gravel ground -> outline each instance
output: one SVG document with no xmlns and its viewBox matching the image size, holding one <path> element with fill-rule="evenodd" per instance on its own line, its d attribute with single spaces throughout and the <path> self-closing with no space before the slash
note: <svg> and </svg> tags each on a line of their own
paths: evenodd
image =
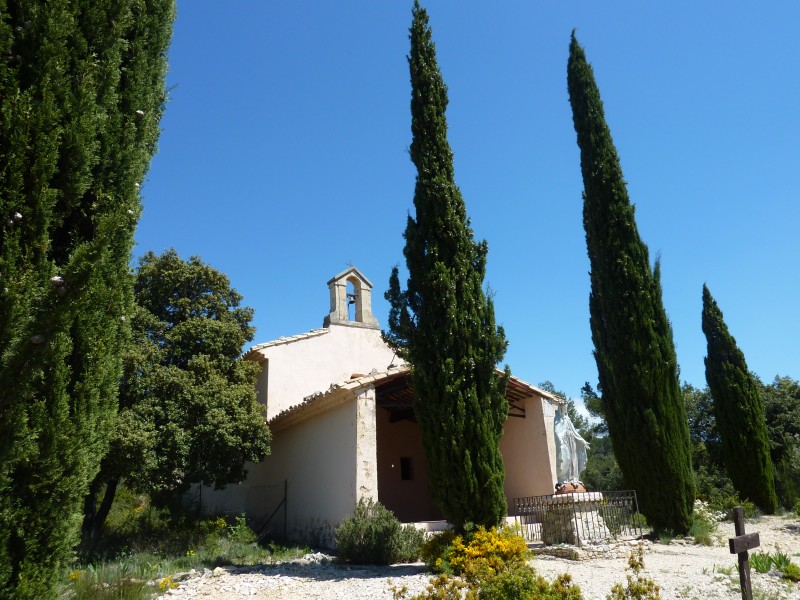
<svg viewBox="0 0 800 600">
<path fill-rule="evenodd" d="M 425 590 L 429 577 L 421 565 L 400 565 L 388 567 L 363 567 L 338 565 L 322 554 L 312 554 L 300 560 L 275 565 L 221 568 L 187 576 L 178 589 L 171 590 L 161 599 L 198 598 L 212 600 L 257 598 L 278 600 L 293 599 L 347 600 L 392 599 L 391 586 L 406 586 L 411 594 Z M 661 587 L 662 598 L 694 600 L 716 599 L 737 600 L 740 596 L 735 556 L 729 554 L 727 538 L 734 536 L 732 523 L 721 523 L 716 534 L 717 539 L 713 547 L 697 546 L 680 540 L 667 544 L 655 543 L 647 545 L 645 556 L 645 575 L 651 578 Z M 576 561 L 548 556 L 538 556 L 532 563 L 540 574 L 550 579 L 561 573 L 570 573 L 587 600 L 605 599 L 614 583 L 625 581 L 627 561 L 623 558 L 595 559 Z M 779 517 L 765 517 L 756 522 L 747 522 L 746 530 L 760 533 L 761 546 L 757 551 L 771 552 L 780 551 L 790 555 L 796 563 L 800 563 L 800 524 L 798 520 Z M 800 584 L 792 584 L 780 579 L 774 571 L 770 574 L 759 574 L 753 570 L 752 575 L 755 600 L 800 600 Z"/>
</svg>

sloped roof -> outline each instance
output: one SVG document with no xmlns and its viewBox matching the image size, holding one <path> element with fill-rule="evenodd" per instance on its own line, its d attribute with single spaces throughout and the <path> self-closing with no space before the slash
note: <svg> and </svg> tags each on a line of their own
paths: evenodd
<svg viewBox="0 0 800 600">
<path fill-rule="evenodd" d="M 352 392 L 372 386 L 384 397 L 379 402 L 380 406 L 397 408 L 401 406 L 411 409 L 413 401 L 413 392 L 408 385 L 407 379 L 410 374 L 409 366 L 403 365 L 380 372 L 375 371 L 369 374 L 353 378 L 339 384 L 331 384 L 328 390 L 317 392 L 305 397 L 302 402 L 280 412 L 269 421 L 270 427 L 277 430 L 289 427 L 293 424 L 307 419 L 314 415 L 344 404 L 353 396 Z M 554 404 L 563 404 L 563 400 L 512 375 L 509 380 L 505 397 L 512 403 L 534 395 L 544 398 Z"/>
<path fill-rule="evenodd" d="M 269 348 L 282 345 L 290 344 L 299 341 L 317 337 L 329 333 L 331 329 L 325 328 L 319 328 L 308 332 L 287 337 L 280 337 L 279 339 L 255 345 L 245 352 L 243 358 L 251 360 L 257 360 L 259 356 L 259 351 Z"/>
</svg>

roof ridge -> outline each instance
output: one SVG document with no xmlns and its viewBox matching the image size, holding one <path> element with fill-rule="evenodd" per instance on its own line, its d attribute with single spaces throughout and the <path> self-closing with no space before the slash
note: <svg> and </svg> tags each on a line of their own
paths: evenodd
<svg viewBox="0 0 800 600">
<path fill-rule="evenodd" d="M 305 339 L 307 339 L 329 333 L 330 329 L 328 328 L 318 328 L 308 332 L 286 337 L 282 336 L 276 340 L 274 340 L 255 345 L 248 349 L 245 355 L 267 348 L 291 343 Z"/>
</svg>

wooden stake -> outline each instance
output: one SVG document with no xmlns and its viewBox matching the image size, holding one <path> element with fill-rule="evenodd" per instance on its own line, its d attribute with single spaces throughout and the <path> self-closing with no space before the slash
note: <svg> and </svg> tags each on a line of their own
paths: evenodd
<svg viewBox="0 0 800 600">
<path fill-rule="evenodd" d="M 736 537 L 729 539 L 729 546 L 731 554 L 737 554 L 738 558 L 739 577 L 742 596 L 742 600 L 753 600 L 750 574 L 749 557 L 748 550 L 758 547 L 760 544 L 759 533 L 746 534 L 744 521 L 743 510 L 741 506 L 736 506 L 733 510 L 735 530 Z"/>
</svg>

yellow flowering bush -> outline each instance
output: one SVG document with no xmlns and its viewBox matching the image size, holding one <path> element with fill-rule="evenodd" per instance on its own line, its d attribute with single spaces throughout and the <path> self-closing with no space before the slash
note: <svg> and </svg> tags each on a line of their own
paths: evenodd
<svg viewBox="0 0 800 600">
<path fill-rule="evenodd" d="M 524 562 L 529 556 L 526 542 L 515 528 L 507 526 L 488 530 L 481 526 L 470 535 L 464 536 L 448 531 L 434 537 L 427 542 L 423 550 L 423 559 L 436 572 L 467 574 L 488 569 L 492 572 L 503 570 L 508 563 Z"/>
<path fill-rule="evenodd" d="M 574 585 L 569 575 L 561 575 L 552 584 L 537 574 L 533 567 L 527 563 L 530 556 L 525 540 L 516 528 L 506 526 L 487 530 L 483 526 L 465 535 L 458 535 L 450 530 L 428 539 L 423 549 L 423 559 L 438 575 L 430 580 L 430 584 L 425 591 L 410 600 L 584 600 L 580 588 Z M 409 599 L 407 588 L 392 588 L 394 600 Z"/>
<path fill-rule="evenodd" d="M 163 592 L 172 589 L 177 589 L 180 585 L 172 580 L 171 576 L 167 576 L 160 581 L 158 585 L 159 590 Z"/>
</svg>

